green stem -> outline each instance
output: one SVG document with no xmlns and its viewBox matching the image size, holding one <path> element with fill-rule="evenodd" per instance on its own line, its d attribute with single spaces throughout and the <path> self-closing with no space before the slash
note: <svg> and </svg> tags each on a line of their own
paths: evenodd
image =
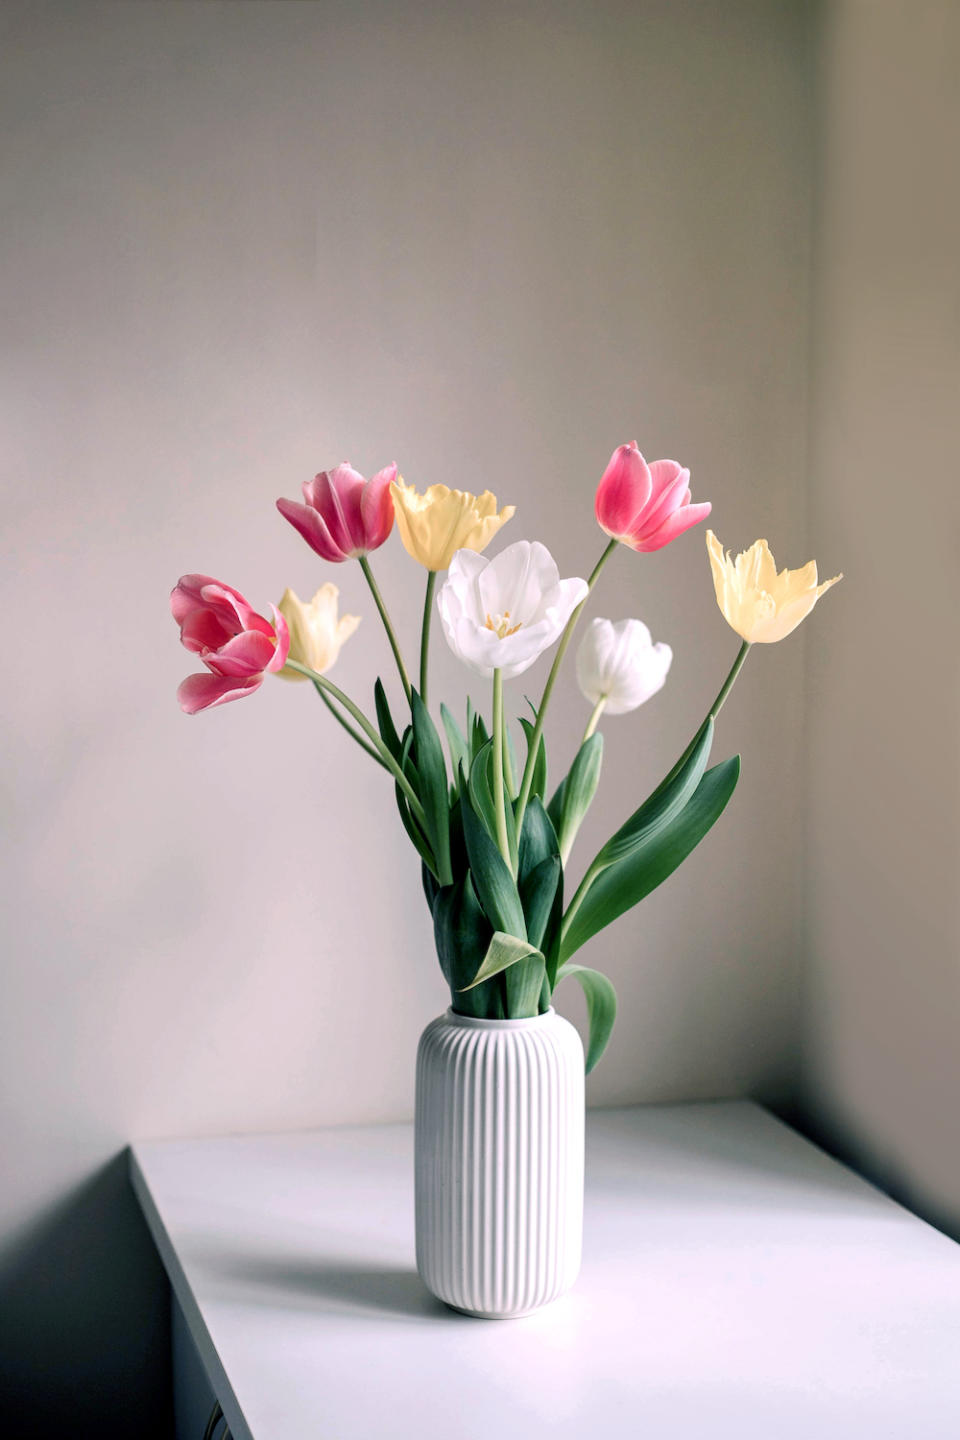
<svg viewBox="0 0 960 1440">
<path fill-rule="evenodd" d="M 594 733 L 607 702 L 608 696 L 604 694 L 600 696 L 593 710 L 583 736 L 582 744 L 586 742 Z"/>
<path fill-rule="evenodd" d="M 716 719 L 727 698 L 751 648 L 751 642 L 743 640 L 736 658 L 709 712 L 709 718 Z"/>
<path fill-rule="evenodd" d="M 384 626 L 398 669 L 408 704 L 411 704 L 411 689 L 407 671 L 395 632 L 366 555 L 360 555 L 359 563 L 369 587 Z"/>
<path fill-rule="evenodd" d="M 315 686 L 324 690 L 349 713 L 370 741 L 385 767 L 391 774 L 408 801 L 412 812 L 422 826 L 427 829 L 425 816 L 417 795 L 395 759 L 368 718 L 350 698 L 334 684 L 307 666 L 288 658 L 286 662 L 287 667 L 295 670 L 313 681 Z"/>
<path fill-rule="evenodd" d="M 530 740 L 516 810 L 517 833 L 521 833 L 523 821 L 532 785 L 535 760 L 542 735 L 546 711 L 563 660 L 578 619 L 605 565 L 619 543 L 611 538 L 589 577 L 587 594 L 572 613 L 562 634 L 553 663 L 543 693 Z"/>
<path fill-rule="evenodd" d="M 314 682 L 316 691 L 335 719 L 359 746 L 379 765 L 386 767 L 379 754 L 362 737 L 336 707 L 325 691 Z"/>
<path fill-rule="evenodd" d="M 504 741 L 503 698 L 502 671 L 498 668 L 493 671 L 493 715 L 494 803 L 498 847 L 505 862 L 512 871 L 512 866 L 506 820 L 505 805 L 503 755 Z"/>
<path fill-rule="evenodd" d="M 727 698 L 751 648 L 751 642 L 744 640 L 730 669 L 703 723 L 684 752 L 661 784 L 660 789 L 670 782 L 689 758 L 700 738 L 707 721 L 711 719 L 715 720 Z"/>
<path fill-rule="evenodd" d="M 428 571 L 422 624 L 421 641 L 419 683 L 420 695 L 425 707 L 427 706 L 428 666 L 430 634 L 435 586 L 437 578 L 437 571 Z"/>
</svg>

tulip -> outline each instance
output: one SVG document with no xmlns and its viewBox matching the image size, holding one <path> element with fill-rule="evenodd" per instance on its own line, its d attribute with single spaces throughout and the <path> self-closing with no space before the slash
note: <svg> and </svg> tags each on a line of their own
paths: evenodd
<svg viewBox="0 0 960 1440">
<path fill-rule="evenodd" d="M 537 542 L 518 541 L 491 560 L 463 548 L 451 558 L 448 577 L 440 590 L 437 602 L 446 639 L 456 656 L 486 679 L 497 669 L 505 680 L 525 672 L 543 652 L 559 638 L 574 609 L 588 594 L 587 582 L 579 578 L 560 579 L 558 569 L 547 548 Z"/>
<path fill-rule="evenodd" d="M 595 513 L 598 524 L 611 537 L 637 551 L 652 552 L 662 548 L 708 515 L 712 507 L 710 503 L 690 504 L 689 471 L 674 461 L 665 459 L 647 464 L 634 441 L 615 450 L 598 486 L 595 501 Z"/>
<path fill-rule="evenodd" d="M 286 662 L 289 646 L 289 633 L 286 618 L 273 605 L 274 625 L 255 611 L 238 591 L 207 576 L 193 574 L 181 577 L 171 596 L 171 612 L 181 628 L 180 641 L 189 652 L 198 656 L 211 674 L 191 674 L 180 686 L 176 695 L 182 709 L 189 714 L 250 695 L 260 688 L 265 674 L 278 672 Z"/>
<path fill-rule="evenodd" d="M 403 544 L 410 556 L 429 571 L 447 570 L 457 549 L 482 552 L 498 531 L 515 513 L 515 506 L 505 506 L 498 514 L 496 497 L 488 490 L 478 496 L 439 484 L 431 486 L 422 495 L 401 480 L 391 486 L 398 531 Z"/>
<path fill-rule="evenodd" d="M 598 618 L 591 621 L 577 652 L 576 669 L 578 684 L 585 698 L 611 715 L 626 713 L 642 705 L 663 687 L 672 661 L 672 649 L 664 643 L 654 644 L 648 627 L 639 619 L 626 619 L 615 623 L 607 619 Z"/>
<path fill-rule="evenodd" d="M 319 556 L 327 560 L 339 563 L 351 558 L 360 558 L 383 544 L 388 537 L 393 523 L 393 503 L 390 486 L 397 476 L 397 465 L 391 464 L 367 481 L 346 462 L 330 472 L 321 472 L 302 486 L 305 504 L 278 498 L 277 508 Z"/>
<path fill-rule="evenodd" d="M 775 562 L 766 540 L 760 539 L 733 560 L 711 530 L 706 537 L 718 605 L 729 625 L 747 643 L 771 643 L 781 640 L 794 630 L 811 611 L 820 595 L 841 579 L 840 575 L 818 585 L 817 562 L 811 561 L 798 570 L 783 569 L 778 575 Z"/>
<path fill-rule="evenodd" d="M 328 582 L 319 588 L 309 603 L 304 602 L 288 587 L 277 607 L 288 623 L 290 638 L 288 658 L 308 667 L 318 674 L 323 674 L 332 668 L 344 643 L 357 629 L 361 618 L 351 615 L 338 616 L 338 587 Z M 279 672 L 280 678 L 301 682 L 309 678 L 300 672 L 285 667 Z"/>
</svg>

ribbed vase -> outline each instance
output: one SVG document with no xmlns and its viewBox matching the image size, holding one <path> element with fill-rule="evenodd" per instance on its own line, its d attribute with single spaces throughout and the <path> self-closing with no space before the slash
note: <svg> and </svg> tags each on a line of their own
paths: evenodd
<svg viewBox="0 0 960 1440">
<path fill-rule="evenodd" d="M 415 1123 L 417 1268 L 431 1293 L 455 1309 L 486 1318 L 509 1318 L 531 1313 L 570 1288 L 581 1266 L 584 1134 L 584 1054 L 577 1030 L 552 1010 L 526 1020 L 480 1020 L 448 1012 L 425 1029 L 418 1048 Z"/>
</svg>

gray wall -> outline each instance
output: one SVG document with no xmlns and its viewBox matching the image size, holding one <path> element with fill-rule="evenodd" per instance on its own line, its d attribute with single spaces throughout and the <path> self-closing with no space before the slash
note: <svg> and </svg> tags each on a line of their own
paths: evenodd
<svg viewBox="0 0 960 1440">
<path fill-rule="evenodd" d="M 812 532 L 824 536 L 848 575 L 808 656 L 806 953 L 803 1014 L 803 1100 L 805 1117 L 827 1142 L 905 1201 L 960 1238 L 960 907 L 960 768 L 957 764 L 960 699 L 957 635 L 958 419 L 960 408 L 960 193 L 956 178 L 960 138 L 960 7 L 951 0 L 871 4 L 854 2 L 830 6 L 822 49 L 820 123 L 822 141 L 812 448 Z"/>
<path fill-rule="evenodd" d="M 271 681 L 257 698 L 188 720 L 175 708 L 174 687 L 189 667 L 166 607 L 177 574 L 199 568 L 232 582 L 260 604 L 331 577 L 272 509 L 274 498 L 345 455 L 366 471 L 396 457 L 410 480 L 492 488 L 520 509 L 504 538 L 543 538 L 568 573 L 585 573 L 599 551 L 591 492 L 614 443 L 636 437 L 647 453 L 684 459 L 728 546 L 766 535 L 783 562 L 817 554 L 831 574 L 850 553 L 829 512 L 804 534 L 810 58 L 803 4 L 657 4 L 448 7 L 417 4 L 8 4 L 2 12 L 3 374 L 8 692 L 6 888 L 10 938 L 2 974 L 0 1288 L 7 1409 L 31 1401 L 38 1426 L 68 1413 L 80 1433 L 149 1435 L 162 1406 L 162 1287 L 114 1158 L 130 1137 L 299 1127 L 409 1115 L 416 1035 L 445 1002 L 414 862 L 379 774 L 347 746 L 310 693 Z M 802 653 L 842 621 L 840 600 L 790 642 L 754 655 L 721 723 L 717 754 L 745 750 L 745 779 L 721 827 L 675 880 L 592 948 L 619 988 L 623 1011 L 610 1053 L 589 1086 L 592 1103 L 753 1093 L 777 1102 L 797 1083 Z M 669 765 L 700 720 L 737 646 L 714 606 L 701 529 L 653 558 L 619 553 L 598 597 L 597 614 L 640 614 L 677 654 L 667 690 L 636 716 L 608 722 L 608 779 L 582 848 L 614 826 Z M 343 603 L 365 617 L 335 676 L 361 697 L 389 658 L 355 567 L 339 569 Z M 394 538 L 376 565 L 412 645 L 421 582 Z M 555 763 L 567 763 L 587 713 L 569 678 L 552 716 Z M 463 695 L 464 677 L 446 656 L 437 665 L 437 689 Z"/>
</svg>

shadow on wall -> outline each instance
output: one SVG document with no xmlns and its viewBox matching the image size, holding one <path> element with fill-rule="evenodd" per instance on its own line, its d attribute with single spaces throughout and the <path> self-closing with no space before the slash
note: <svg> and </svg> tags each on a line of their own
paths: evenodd
<svg viewBox="0 0 960 1440">
<path fill-rule="evenodd" d="M 63 1435 L 92 1436 L 105 1440 L 136 1435 L 144 1440 L 166 1440 L 173 1434 L 169 1369 L 169 1299 L 166 1280 L 127 1180 L 126 1156 L 121 1153 L 0 1252 L 0 1434 L 7 1440 L 40 1440 Z"/>
<path fill-rule="evenodd" d="M 866 1138 L 862 1131 L 834 1116 L 813 1112 L 810 1108 L 798 1107 L 796 1113 L 786 1117 L 791 1124 L 829 1154 L 864 1177 L 893 1200 L 953 1240 L 960 1242 L 960 1210 L 940 1203 L 892 1153 Z"/>
</svg>

